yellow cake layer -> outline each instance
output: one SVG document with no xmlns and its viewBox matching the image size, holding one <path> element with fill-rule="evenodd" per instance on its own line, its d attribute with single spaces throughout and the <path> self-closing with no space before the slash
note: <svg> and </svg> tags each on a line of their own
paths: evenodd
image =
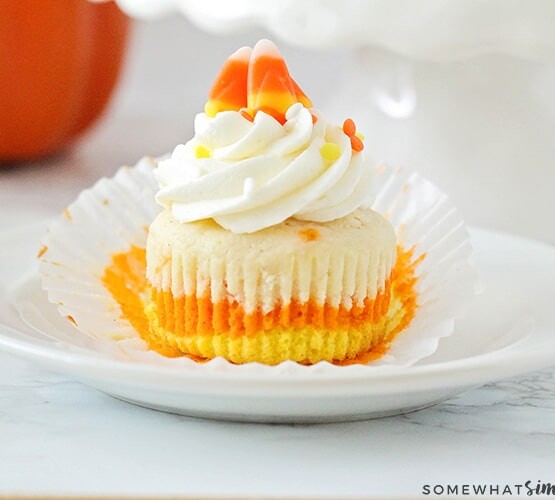
<svg viewBox="0 0 555 500">
<path fill-rule="evenodd" d="M 201 358 L 211 359 L 220 356 L 234 363 L 258 362 L 273 365 L 289 360 L 305 364 L 311 364 L 323 361 L 335 362 L 352 359 L 389 340 L 397 331 L 404 320 L 405 312 L 401 299 L 397 298 L 392 301 L 386 315 L 376 322 L 366 321 L 355 326 L 341 327 L 331 329 L 309 325 L 273 328 L 249 335 L 235 335 L 229 332 L 215 333 L 210 335 L 199 333 L 178 334 L 160 325 L 156 303 L 150 303 L 145 310 L 150 326 L 146 339 L 152 349 L 158 350 L 162 348 L 171 350 L 173 355 L 186 354 Z"/>
</svg>

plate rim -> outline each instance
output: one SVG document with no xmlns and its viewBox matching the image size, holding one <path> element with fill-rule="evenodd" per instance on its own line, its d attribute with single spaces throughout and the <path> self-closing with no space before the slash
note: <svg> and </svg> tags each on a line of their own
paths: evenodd
<svg viewBox="0 0 555 500">
<path fill-rule="evenodd" d="M 0 346 L 12 353 L 38 362 L 64 374 L 68 374 L 82 380 L 109 380 L 113 382 L 116 374 L 126 375 L 125 379 L 116 379 L 118 384 L 129 385 L 127 377 L 138 375 L 150 377 L 146 384 L 141 382 L 142 388 L 159 387 L 161 381 L 172 380 L 172 389 L 185 388 L 181 384 L 186 383 L 188 393 L 195 388 L 188 385 L 200 381 L 204 382 L 195 392 L 207 394 L 219 392 L 225 387 L 227 393 L 232 386 L 239 393 L 250 393 L 254 390 L 282 389 L 290 397 L 292 388 L 296 392 L 296 384 L 303 383 L 303 391 L 299 391 L 298 397 L 306 397 L 306 390 L 322 389 L 322 382 L 334 382 L 334 388 L 325 387 L 324 391 L 327 397 L 341 395 L 350 396 L 355 393 L 376 394 L 412 393 L 426 391 L 477 386 L 525 373 L 551 367 L 554 363 L 555 345 L 549 350 L 529 351 L 525 365 L 515 363 L 522 360 L 522 353 L 515 352 L 501 357 L 498 352 L 483 354 L 459 360 L 411 367 L 393 367 L 382 370 L 372 370 L 347 373 L 322 374 L 310 372 L 298 373 L 263 373 L 255 377 L 245 372 L 196 370 L 187 368 L 145 364 L 135 361 L 126 361 L 99 357 L 92 354 L 65 351 L 48 346 L 42 346 L 27 341 L 8 339 L 0 331 Z M 98 376 L 92 377 L 86 374 L 92 369 Z M 482 369 L 497 368 L 494 374 Z M 346 385 L 349 390 L 343 395 Z M 275 392 L 271 396 L 280 396 Z M 427 381 L 426 387 L 421 386 Z M 0 323 L 0 328 L 6 327 Z M 440 376 L 449 374 L 446 378 Z"/>
</svg>

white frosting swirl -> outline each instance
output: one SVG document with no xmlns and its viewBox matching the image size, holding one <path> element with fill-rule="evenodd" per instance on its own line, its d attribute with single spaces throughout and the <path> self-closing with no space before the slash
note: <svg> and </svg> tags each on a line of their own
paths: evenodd
<svg viewBox="0 0 555 500">
<path fill-rule="evenodd" d="M 327 124 L 319 114 L 314 125 L 310 110 L 297 103 L 288 109 L 284 126 L 269 115 L 259 110 L 252 123 L 236 111 L 219 112 L 213 119 L 203 113 L 195 117 L 195 137 L 183 145 L 177 146 L 169 159 L 160 162 L 155 174 L 160 186 L 156 199 L 161 205 L 171 209 L 175 218 L 183 223 L 212 218 L 223 227 L 235 233 L 251 233 L 279 223 L 291 217 L 303 220 L 322 222 L 336 219 L 347 215 L 362 206 L 369 206 L 371 167 L 364 159 L 362 153 L 353 153 L 349 139 L 340 127 Z M 339 147 L 339 156 L 335 161 L 326 160 L 321 153 L 322 146 L 330 141 Z M 209 158 L 197 158 L 199 148 L 211 154 Z"/>
</svg>

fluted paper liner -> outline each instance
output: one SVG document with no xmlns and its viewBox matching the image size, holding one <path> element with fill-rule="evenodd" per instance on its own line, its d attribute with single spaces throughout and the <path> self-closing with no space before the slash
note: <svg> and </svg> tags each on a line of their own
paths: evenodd
<svg viewBox="0 0 555 500">
<path fill-rule="evenodd" d="M 39 270 L 48 298 L 77 329 L 94 339 L 92 344 L 99 353 L 124 360 L 195 368 L 201 370 L 223 369 L 244 370 L 328 370 L 367 369 L 382 366 L 408 366 L 435 352 L 441 338 L 453 334 L 454 321 L 474 294 L 476 274 L 470 262 L 471 247 L 467 230 L 459 214 L 444 194 L 420 175 L 402 169 L 383 166 L 376 167 L 374 182 L 374 209 L 389 219 L 396 231 L 399 244 L 406 248 L 414 248 L 414 259 L 426 255 L 417 269 L 418 310 L 411 324 L 394 339 L 386 356 L 366 366 L 356 365 L 342 368 L 323 361 L 311 367 L 285 362 L 273 367 L 253 363 L 234 365 L 220 358 L 201 364 L 186 357 L 167 358 L 147 349 L 145 343 L 122 315 L 119 307 L 100 280 L 113 254 L 126 251 L 133 245 L 141 247 L 145 245 L 148 227 L 160 210 L 154 199 L 158 186 L 152 174 L 157 162 L 150 158 L 144 158 L 134 167 L 122 167 L 113 178 L 100 180 L 92 187 L 84 191 L 50 226 L 42 241 Z"/>
</svg>

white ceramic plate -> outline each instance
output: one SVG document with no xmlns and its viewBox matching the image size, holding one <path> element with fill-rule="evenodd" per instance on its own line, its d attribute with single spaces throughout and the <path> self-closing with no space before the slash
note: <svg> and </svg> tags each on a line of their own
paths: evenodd
<svg viewBox="0 0 555 500">
<path fill-rule="evenodd" d="M 6 291 L 0 304 L 0 347 L 56 371 L 62 372 L 115 397 L 147 407 L 195 416 L 250 421 L 281 422 L 315 422 L 362 419 L 406 412 L 432 405 L 469 388 L 555 364 L 555 309 L 551 303 L 555 294 L 555 249 L 547 245 L 514 236 L 477 229 L 471 231 L 476 261 L 486 289 L 470 308 L 466 317 L 458 321 L 454 335 L 443 340 L 434 355 L 409 368 L 389 367 L 366 369 L 360 366 L 344 367 L 330 375 L 311 367 L 302 373 L 277 373 L 269 371 L 255 378 L 235 370 L 209 371 L 154 365 L 120 359 L 112 352 L 94 350 L 90 339 L 73 329 L 48 301 L 40 286 L 34 263 L 38 239 L 45 225 L 37 224 L 0 233 L 0 257 L 3 269 L 1 282 L 5 290 L 17 275 L 26 275 L 12 291 L 10 299 L 17 307 L 10 305 Z"/>
</svg>

